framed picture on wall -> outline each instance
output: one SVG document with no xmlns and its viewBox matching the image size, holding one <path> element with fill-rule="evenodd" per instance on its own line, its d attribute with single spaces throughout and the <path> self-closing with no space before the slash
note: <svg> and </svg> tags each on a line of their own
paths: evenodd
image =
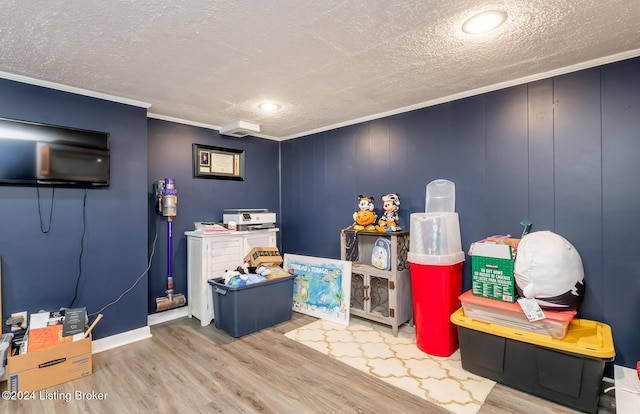
<svg viewBox="0 0 640 414">
<path fill-rule="evenodd" d="M 229 180 L 244 180 L 244 150 L 230 149 L 212 146 L 197 144 L 193 144 L 193 178 L 231 179 Z"/>
</svg>

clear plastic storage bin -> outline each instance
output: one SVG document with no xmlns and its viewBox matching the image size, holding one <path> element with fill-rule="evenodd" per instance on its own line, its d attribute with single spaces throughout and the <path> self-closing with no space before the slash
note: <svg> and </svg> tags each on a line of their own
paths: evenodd
<svg viewBox="0 0 640 414">
<path fill-rule="evenodd" d="M 448 256 L 462 252 L 458 213 L 453 212 L 441 212 L 437 213 L 412 213 L 410 216 L 410 252 L 414 260 L 410 258 L 409 261 L 422 262 L 429 262 L 429 259 L 422 258 L 422 256 Z"/>
<path fill-rule="evenodd" d="M 460 300 L 466 316 L 472 319 L 512 328 L 525 330 L 531 332 L 548 335 L 554 338 L 563 339 L 566 335 L 569 324 L 575 317 L 577 311 L 544 311 L 546 318 L 538 321 L 529 321 L 525 314 L 517 303 L 510 303 L 481 297 L 473 295 L 471 289 L 460 296 Z"/>
<path fill-rule="evenodd" d="M 429 183 L 426 187 L 426 193 L 425 212 L 429 213 L 434 212 L 455 212 L 455 184 L 448 180 L 442 179 L 438 179 Z"/>
</svg>

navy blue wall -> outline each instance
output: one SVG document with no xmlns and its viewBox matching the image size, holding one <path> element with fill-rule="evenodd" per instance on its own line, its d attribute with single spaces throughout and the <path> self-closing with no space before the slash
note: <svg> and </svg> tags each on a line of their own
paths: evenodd
<svg viewBox="0 0 640 414">
<path fill-rule="evenodd" d="M 551 230 L 567 238 L 581 254 L 585 270 L 586 295 L 578 317 L 606 322 L 613 328 L 617 364 L 633 367 L 640 358 L 640 336 L 637 331 L 640 312 L 640 219 L 640 192 L 636 183 L 640 169 L 640 58 L 629 60 L 456 101 L 382 119 L 283 142 L 281 146 L 282 166 L 282 252 L 334 258 L 339 258 L 339 229 L 351 225 L 359 194 L 376 196 L 376 209 L 381 210 L 380 195 L 398 191 L 401 196 L 400 224 L 409 229 L 409 213 L 424 211 L 426 183 L 443 177 L 456 183 L 456 209 L 459 214 L 463 249 L 467 250 L 471 243 L 493 234 L 521 234 L 520 220 L 530 219 L 534 230 Z M 470 263 L 467 259 L 463 272 L 463 289 L 471 289 Z"/>
<path fill-rule="evenodd" d="M 155 252 L 149 276 L 149 289 L 148 310 L 150 314 L 156 312 L 155 298 L 164 296 L 167 285 L 167 219 L 155 213 L 152 191 L 154 181 L 168 177 L 175 178 L 178 192 L 178 213 L 173 222 L 172 233 L 172 268 L 175 292 L 187 295 L 186 265 L 186 237 L 183 232 L 194 230 L 194 222 L 207 221 L 222 221 L 223 209 L 228 208 L 266 208 L 275 213 L 280 220 L 279 201 L 279 142 L 251 137 L 238 138 L 222 136 L 215 130 L 207 129 L 153 119 L 148 119 L 148 178 L 147 182 L 149 225 L 149 251 L 151 252 L 156 227 L 158 232 Z M 192 143 L 245 150 L 245 162 L 244 181 L 192 178 Z"/>
<path fill-rule="evenodd" d="M 425 185 L 434 179 L 445 178 L 456 182 L 456 204 L 460 219 L 463 246 L 494 233 L 521 233 L 520 220 L 527 218 L 534 222 L 534 230 L 550 229 L 568 238 L 581 254 L 585 266 L 587 293 L 579 317 L 602 321 L 613 327 L 618 364 L 633 366 L 640 357 L 640 337 L 637 333 L 637 316 L 640 312 L 640 283 L 638 247 L 640 196 L 635 183 L 640 167 L 640 59 L 634 59 L 285 142 L 220 136 L 216 131 L 146 118 L 144 109 L 0 79 L 0 116 L 110 132 L 112 153 L 111 187 L 87 192 L 87 226 L 77 304 L 94 313 L 130 287 L 145 270 L 156 227 L 159 232 L 151 273 L 115 305 L 104 311 L 105 319 L 96 328 L 95 339 L 145 326 L 148 313 L 155 313 L 155 298 L 165 294 L 167 268 L 166 221 L 155 214 L 151 194 L 153 181 L 167 177 L 177 178 L 179 204 L 174 226 L 173 269 L 177 293 L 186 293 L 186 243 L 184 231 L 193 229 L 193 221 L 221 221 L 223 208 L 267 208 L 278 213 L 282 252 L 339 258 L 339 230 L 351 224 L 357 194 L 374 195 L 380 208 L 379 196 L 389 192 L 401 193 L 401 224 L 408 228 L 410 213 L 424 210 Z M 35 187 L 0 186 L 0 251 L 3 267 L 3 314 L 69 306 L 78 274 L 84 189 L 56 189 L 51 233 L 41 234 Z M 246 150 L 245 181 L 198 179 L 192 177 L 191 143 Z M 40 191 L 44 225 L 48 225 L 51 189 Z M 463 288 L 470 289 L 470 262 L 465 262 Z M 281 201 L 277 191 L 281 179 Z"/>
<path fill-rule="evenodd" d="M 52 206 L 50 187 L 39 189 L 43 226 L 51 231 L 46 234 L 41 233 L 36 187 L 20 186 L 0 186 L 0 254 L 2 258 L 2 307 L 5 318 L 13 312 L 51 310 L 69 306 L 74 296 L 76 281 L 80 277 L 75 306 L 85 306 L 90 314 L 119 298 L 122 292 L 130 288 L 147 266 L 147 233 L 146 166 L 147 134 L 146 109 L 0 79 L 0 117 L 12 118 L 110 133 L 111 153 L 111 184 L 109 188 L 88 190 L 86 198 L 86 233 L 84 237 L 81 274 L 79 268 L 83 222 L 84 189 L 56 188 Z M 147 326 L 147 283 L 144 279 L 117 303 L 103 311 L 104 317 L 93 332 L 95 339 Z M 51 221 L 48 215 L 53 207 Z"/>
</svg>

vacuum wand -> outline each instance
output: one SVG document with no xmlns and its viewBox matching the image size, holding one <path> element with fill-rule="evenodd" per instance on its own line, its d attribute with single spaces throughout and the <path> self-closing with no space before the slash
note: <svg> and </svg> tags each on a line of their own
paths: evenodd
<svg viewBox="0 0 640 414">
<path fill-rule="evenodd" d="M 169 300 L 169 302 L 173 302 L 173 292 L 174 292 L 173 288 L 172 265 L 172 217 L 168 217 L 168 248 L 167 255 L 168 259 L 167 276 L 167 280 L 168 288 L 166 291 L 167 297 Z"/>
<path fill-rule="evenodd" d="M 168 223 L 167 262 L 167 288 L 165 297 L 156 298 L 156 303 L 157 311 L 167 310 L 183 306 L 187 303 L 184 294 L 174 294 L 172 271 L 172 223 L 173 219 L 177 214 L 177 190 L 175 187 L 175 180 L 172 178 L 166 178 L 157 182 L 157 188 L 156 195 L 158 199 L 158 212 L 167 218 Z"/>
</svg>

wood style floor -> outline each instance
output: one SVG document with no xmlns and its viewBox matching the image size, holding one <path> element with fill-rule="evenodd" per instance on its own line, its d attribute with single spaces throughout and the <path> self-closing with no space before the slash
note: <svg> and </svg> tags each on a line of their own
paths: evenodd
<svg viewBox="0 0 640 414">
<path fill-rule="evenodd" d="M 47 389 L 49 400 L 13 401 L 0 400 L 0 412 L 39 414 L 46 413 L 235 413 L 384 413 L 451 413 L 444 409 L 335 360 L 285 337 L 284 333 L 314 321 L 312 317 L 294 312 L 291 321 L 236 339 L 211 325 L 202 328 L 197 319 L 182 318 L 151 327 L 152 338 L 93 355 L 93 375 Z M 575 411 L 497 384 L 478 414 L 525 413 L 575 413 Z M 603 397 L 600 413 L 616 413 L 612 399 Z M 98 397 L 103 393 L 104 400 L 74 399 L 78 392 Z"/>
</svg>

